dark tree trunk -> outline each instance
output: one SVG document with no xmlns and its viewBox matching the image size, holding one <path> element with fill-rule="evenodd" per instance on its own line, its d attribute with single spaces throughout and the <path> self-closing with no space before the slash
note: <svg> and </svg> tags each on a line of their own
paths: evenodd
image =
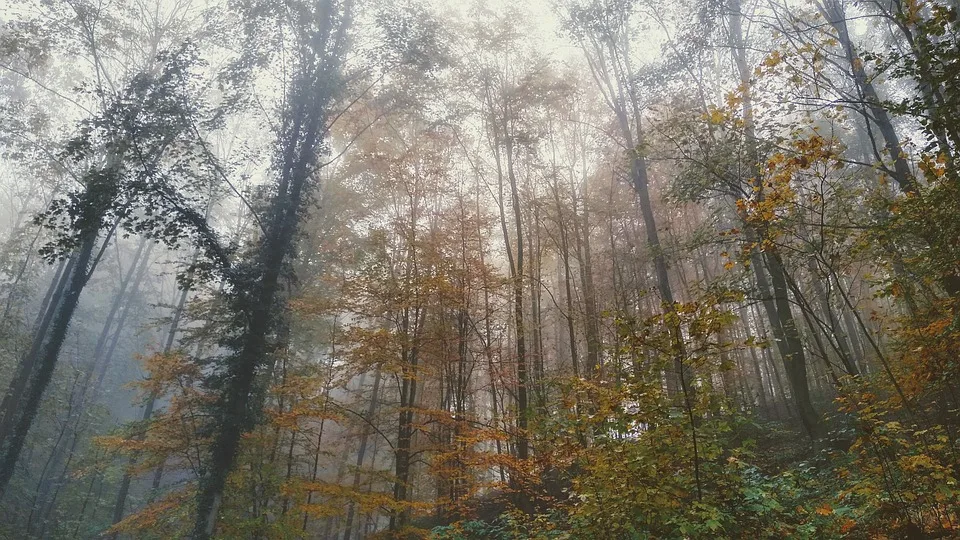
<svg viewBox="0 0 960 540">
<path fill-rule="evenodd" d="M 391 512 L 389 525 L 390 531 L 400 531 L 409 525 L 410 511 L 405 505 L 410 499 L 410 481 L 412 449 L 419 377 L 418 372 L 420 338 L 426 318 L 421 307 L 404 308 L 400 330 L 403 341 L 401 353 L 400 394 L 397 442 L 395 448 L 395 479 L 393 489 L 393 497 L 397 507 Z"/>
<path fill-rule="evenodd" d="M 69 275 L 69 280 L 60 302 L 50 307 L 55 313 L 52 318 L 49 332 L 38 333 L 35 341 L 42 343 L 37 349 L 36 365 L 29 378 L 22 402 L 18 400 L 13 429 L 7 438 L 0 441 L 0 499 L 4 495 L 8 484 L 13 475 L 16 464 L 30 428 L 39 408 L 44 393 L 52 377 L 57 360 L 82 291 L 88 281 L 93 254 L 100 231 L 87 231 L 82 236 L 75 263 Z M 34 358 L 28 358 L 29 366 L 34 363 Z"/>
<path fill-rule="evenodd" d="M 17 370 L 0 405 L 0 449 L 10 435 L 23 394 L 27 389 L 27 384 L 32 374 L 45 337 L 56 312 L 55 308 L 61 304 L 65 292 L 76 261 L 76 255 L 69 259 L 61 262 L 54 278 L 49 285 L 33 328 L 34 337 L 30 349 L 18 363 Z"/>
<path fill-rule="evenodd" d="M 269 216 L 251 268 L 253 279 L 241 277 L 241 293 L 236 296 L 234 308 L 243 327 L 238 337 L 229 344 L 236 352 L 226 367 L 228 383 L 219 397 L 217 424 L 207 468 L 201 475 L 198 492 L 196 521 L 193 534 L 194 540 L 206 540 L 214 535 L 227 477 L 234 466 L 242 435 L 250 428 L 254 413 L 262 407 L 256 385 L 257 375 L 271 354 L 271 337 L 281 313 L 282 288 L 280 282 L 287 258 L 294 254 L 296 235 L 308 195 L 310 177 L 314 174 L 318 158 L 327 130 L 330 103 L 338 89 L 338 76 L 346 46 L 346 32 L 350 20 L 351 2 L 333 6 L 333 0 L 326 0 L 316 7 L 317 13 L 300 13 L 301 23 L 308 33 L 301 45 L 301 62 L 288 90 L 276 166 L 278 178 L 277 189 L 270 206 Z"/>
<path fill-rule="evenodd" d="M 770 274 L 773 296 L 772 300 L 763 302 L 771 321 L 784 366 L 787 379 L 790 386 L 801 423 L 809 436 L 815 438 L 821 436 L 821 425 L 818 414 L 812 404 L 807 377 L 806 360 L 802 342 L 791 310 L 786 275 L 782 260 L 776 252 L 767 252 L 764 258 Z"/>
</svg>

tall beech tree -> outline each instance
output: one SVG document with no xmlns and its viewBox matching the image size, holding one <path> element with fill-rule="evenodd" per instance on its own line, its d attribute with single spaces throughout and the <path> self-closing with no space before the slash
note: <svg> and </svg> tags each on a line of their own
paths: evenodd
<svg viewBox="0 0 960 540">
<path fill-rule="evenodd" d="M 581 45 L 597 88 L 616 119 L 619 137 L 627 158 L 627 170 L 625 177 L 635 190 L 642 217 L 647 244 L 652 254 L 658 294 L 665 310 L 672 311 L 675 297 L 668 267 L 667 253 L 662 244 L 651 200 L 643 114 L 644 107 L 640 87 L 637 80 L 631 50 L 632 15 L 635 8 L 632 2 L 608 2 L 604 0 L 580 5 L 574 4 L 569 7 L 569 27 Z M 676 328 L 674 338 L 677 344 L 678 355 L 672 370 L 667 371 L 668 384 L 675 394 L 683 394 L 686 401 L 694 390 L 690 368 L 683 365 L 682 337 Z"/>
<path fill-rule="evenodd" d="M 289 269 L 289 259 L 295 252 L 298 228 L 309 201 L 311 181 L 316 178 L 330 123 L 336 116 L 333 107 L 342 90 L 341 73 L 349 42 L 353 3 L 329 0 L 316 5 L 296 2 L 285 4 L 292 14 L 290 19 L 278 13 L 252 13 L 251 31 L 277 21 L 291 25 L 293 68 L 285 89 L 274 159 L 275 186 L 264 216 L 264 229 L 250 260 L 231 271 L 231 290 L 227 291 L 234 315 L 235 330 L 221 343 L 234 353 L 218 361 L 216 372 L 206 383 L 219 394 L 215 410 L 214 435 L 206 468 L 201 473 L 193 538 L 211 538 L 215 532 L 227 478 L 236 460 L 242 434 L 251 429 L 259 414 L 263 370 L 269 367 L 271 354 L 277 347 L 277 330 L 286 316 L 283 308 L 286 299 L 282 277 Z"/>
</svg>

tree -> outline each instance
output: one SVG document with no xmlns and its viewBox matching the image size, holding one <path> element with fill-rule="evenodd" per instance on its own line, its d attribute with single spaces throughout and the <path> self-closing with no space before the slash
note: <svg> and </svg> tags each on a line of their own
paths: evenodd
<svg viewBox="0 0 960 540">
<path fill-rule="evenodd" d="M 34 338 L 34 342 L 19 371 L 26 383 L 14 386 L 7 391 L 14 397 L 6 402 L 17 409 L 5 411 L 0 438 L 3 454 L 0 464 L 0 488 L 6 487 L 51 376 L 78 301 L 96 263 L 118 226 L 132 232 L 142 232 L 175 247 L 195 232 L 217 259 L 224 256 L 218 245 L 208 241 L 212 236 L 201 216 L 191 205 L 190 192 L 197 185 L 188 183 L 195 178 L 185 161 L 196 148 L 193 144 L 194 122 L 200 111 L 191 95 L 191 70 L 197 59 L 189 47 L 163 56 L 164 66 L 156 75 L 145 74 L 135 78 L 99 116 L 84 123 L 80 135 L 67 146 L 67 154 L 81 166 L 88 160 L 95 162 L 77 179 L 83 189 L 70 197 L 55 201 L 39 219 L 61 233 L 40 251 L 51 260 L 73 257 L 63 291 L 53 300 Z M 170 161 L 164 159 L 168 148 L 180 146 L 182 155 Z M 189 182 L 181 187 L 171 181 L 175 179 Z M 102 235 L 99 251 L 95 249 Z"/>
<path fill-rule="evenodd" d="M 310 196 L 310 182 L 316 173 L 330 121 L 334 118 L 332 106 L 341 91 L 340 75 L 348 44 L 352 4 L 330 1 L 315 6 L 293 3 L 295 18 L 289 22 L 293 24 L 295 68 L 285 90 L 285 108 L 281 110 L 281 128 L 278 133 L 273 168 L 276 177 L 275 190 L 265 213 L 264 230 L 250 261 L 231 271 L 233 290 L 229 292 L 236 327 L 221 345 L 233 351 L 231 356 L 220 361 L 216 374 L 205 383 L 218 391 L 214 436 L 207 465 L 201 474 L 194 537 L 200 539 L 213 537 L 227 479 L 236 459 L 242 434 L 250 429 L 259 413 L 260 401 L 257 379 L 276 347 L 276 332 L 283 317 L 284 290 L 281 278 L 294 251 L 298 228 Z M 259 22 L 268 22 L 274 13 L 256 14 L 263 17 Z"/>
</svg>

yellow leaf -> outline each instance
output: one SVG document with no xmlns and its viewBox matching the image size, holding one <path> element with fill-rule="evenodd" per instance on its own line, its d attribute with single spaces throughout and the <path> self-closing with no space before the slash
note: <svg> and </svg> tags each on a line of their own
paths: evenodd
<svg viewBox="0 0 960 540">
<path fill-rule="evenodd" d="M 783 60 L 779 52 L 779 51 L 774 50 L 768 57 L 764 59 L 763 64 L 768 67 L 774 67 L 779 64 Z"/>
<path fill-rule="evenodd" d="M 722 111 L 718 109 L 714 108 L 710 112 L 709 121 L 713 124 L 719 124 L 723 123 L 724 119 L 724 115 Z"/>
</svg>

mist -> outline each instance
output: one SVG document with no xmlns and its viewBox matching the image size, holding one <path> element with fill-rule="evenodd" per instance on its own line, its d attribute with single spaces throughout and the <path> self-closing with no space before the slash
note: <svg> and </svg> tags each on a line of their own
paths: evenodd
<svg viewBox="0 0 960 540">
<path fill-rule="evenodd" d="M 960 332 L 960 111 L 956 1 L 564 0 L 525 3 L 354 0 L 23 0 L 0 8 L 0 538 L 484 539 L 645 538 L 942 538 L 958 531 L 957 427 Z"/>
</svg>

